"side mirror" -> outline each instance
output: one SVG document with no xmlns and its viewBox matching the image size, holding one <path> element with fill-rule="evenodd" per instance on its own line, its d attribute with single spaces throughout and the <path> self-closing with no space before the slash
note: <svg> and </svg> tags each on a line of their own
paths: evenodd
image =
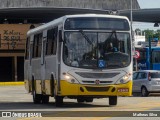
<svg viewBox="0 0 160 120">
<path fill-rule="evenodd" d="M 63 42 L 62 35 L 62 30 L 59 30 L 59 42 Z"/>
</svg>

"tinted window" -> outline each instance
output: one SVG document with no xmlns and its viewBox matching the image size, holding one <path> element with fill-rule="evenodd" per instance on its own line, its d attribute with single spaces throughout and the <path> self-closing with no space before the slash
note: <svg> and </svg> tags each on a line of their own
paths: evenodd
<svg viewBox="0 0 160 120">
<path fill-rule="evenodd" d="M 34 36 L 33 49 L 33 58 L 36 57 L 40 57 L 41 56 L 42 42 L 42 33 L 40 34 L 38 34 Z"/>
<path fill-rule="evenodd" d="M 69 18 L 66 20 L 64 28 L 67 30 L 76 29 L 94 29 L 109 30 L 129 30 L 129 25 L 128 21 L 124 19 L 114 18 L 104 18 L 100 17 L 98 18 L 90 17 L 86 18 L 81 17 L 77 18 Z"/>
<path fill-rule="evenodd" d="M 55 55 L 56 54 L 57 42 L 57 36 L 58 28 L 53 28 L 55 29 L 48 30 L 47 33 L 47 37 L 46 50 L 46 55 L 49 55 L 54 54 Z"/>
<path fill-rule="evenodd" d="M 147 76 L 147 74 L 142 72 L 139 72 L 138 77 L 137 75 L 137 79 L 145 79 Z"/>
<path fill-rule="evenodd" d="M 149 74 L 151 75 L 151 78 L 160 78 L 160 73 L 158 72 L 153 73 Z"/>
<path fill-rule="evenodd" d="M 133 75 L 133 79 L 134 81 L 137 77 L 137 74 L 139 73 L 134 73 Z"/>
</svg>

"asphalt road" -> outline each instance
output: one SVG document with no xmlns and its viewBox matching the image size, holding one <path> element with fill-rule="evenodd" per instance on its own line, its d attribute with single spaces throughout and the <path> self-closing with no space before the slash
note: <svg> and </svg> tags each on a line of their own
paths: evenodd
<svg viewBox="0 0 160 120">
<path fill-rule="evenodd" d="M 0 86 L 0 109 L 1 113 L 0 114 L 2 114 L 2 112 L 14 112 L 22 114 L 26 112 L 33 113 L 38 113 L 42 114 L 43 118 L 15 118 L 13 119 L 37 120 L 41 119 L 44 120 L 48 119 L 49 120 L 53 119 L 70 120 L 74 119 L 82 120 L 86 120 L 90 119 L 95 120 L 113 120 L 118 119 L 119 116 L 120 118 L 124 120 L 128 120 L 128 115 L 130 118 L 130 120 L 135 119 L 137 120 L 137 117 L 141 117 L 139 118 L 145 120 L 150 120 L 151 116 L 140 116 L 132 117 L 133 113 L 135 113 L 138 115 L 142 115 L 144 111 L 145 111 L 144 115 L 151 113 L 151 115 L 156 115 L 160 116 L 160 96 L 158 95 L 154 95 L 147 97 L 133 96 L 135 97 L 119 97 L 118 100 L 118 105 L 116 106 L 109 106 L 108 104 L 108 100 L 107 98 L 101 99 L 96 99 L 91 103 L 84 103 L 78 104 L 76 100 L 72 99 L 64 99 L 64 105 L 61 107 L 55 107 L 54 100 L 54 98 L 50 97 L 50 103 L 48 104 L 33 104 L 32 99 L 32 95 L 26 92 L 24 86 Z M 11 120 L 14 118 L 0 118 L 1 119 Z M 159 119 L 158 117 L 154 116 L 153 120 Z M 49 118 L 44 118 L 44 117 L 48 117 Z"/>
</svg>

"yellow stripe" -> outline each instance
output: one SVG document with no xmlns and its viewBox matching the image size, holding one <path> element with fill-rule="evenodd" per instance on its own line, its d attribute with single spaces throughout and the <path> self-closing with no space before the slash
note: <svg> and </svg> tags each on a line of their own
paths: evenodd
<svg viewBox="0 0 160 120">
<path fill-rule="evenodd" d="M 0 82 L 0 86 L 6 86 L 19 85 L 24 85 L 24 82 Z"/>
</svg>

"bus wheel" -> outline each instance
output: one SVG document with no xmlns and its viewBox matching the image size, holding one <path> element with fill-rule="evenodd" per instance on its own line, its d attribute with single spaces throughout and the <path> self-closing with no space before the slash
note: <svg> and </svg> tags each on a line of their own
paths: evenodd
<svg viewBox="0 0 160 120">
<path fill-rule="evenodd" d="M 83 98 L 77 98 L 77 102 L 80 103 L 82 103 L 86 100 Z"/>
<path fill-rule="evenodd" d="M 42 95 L 42 103 L 45 104 L 49 103 L 49 96 L 47 95 Z"/>
<path fill-rule="evenodd" d="M 117 105 L 117 96 L 110 96 L 109 99 L 109 105 Z"/>
<path fill-rule="evenodd" d="M 40 94 L 36 94 L 36 92 L 37 91 L 33 90 L 33 101 L 36 105 L 37 104 L 41 103 L 42 97 L 42 95 Z"/>
<path fill-rule="evenodd" d="M 55 92 L 55 82 L 54 77 L 55 76 L 51 75 L 51 90 L 52 96 L 51 94 L 52 97 L 56 95 Z"/>
<path fill-rule="evenodd" d="M 93 102 L 93 98 L 86 98 L 85 101 L 88 102 Z"/>
<path fill-rule="evenodd" d="M 63 97 L 61 96 L 55 96 L 55 106 L 58 107 L 62 106 L 63 104 Z"/>
</svg>

